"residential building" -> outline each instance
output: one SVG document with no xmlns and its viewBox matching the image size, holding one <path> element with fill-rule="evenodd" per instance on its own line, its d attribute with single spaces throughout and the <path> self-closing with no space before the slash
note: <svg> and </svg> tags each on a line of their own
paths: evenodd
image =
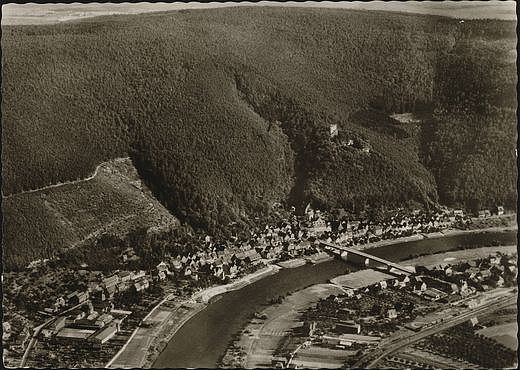
<svg viewBox="0 0 520 370">
<path fill-rule="evenodd" d="M 338 125 L 336 124 L 331 124 L 330 127 L 330 137 L 332 138 L 338 136 L 339 131 L 338 129 Z"/>
<path fill-rule="evenodd" d="M 145 278 L 135 282 L 133 285 L 134 289 L 138 292 L 144 291 L 145 290 L 149 288 L 149 283 L 148 279 Z"/>
<path fill-rule="evenodd" d="M 103 279 L 102 281 L 102 285 L 106 288 L 108 289 L 109 288 L 115 286 L 119 283 L 120 280 L 118 275 L 116 274 L 114 275 L 113 275 Z"/>
<path fill-rule="evenodd" d="M 128 271 L 122 271 L 118 273 L 119 278 L 121 282 L 127 282 L 131 280 L 132 280 L 133 274 L 132 272 Z"/>
<path fill-rule="evenodd" d="M 389 319 L 396 319 L 398 315 L 397 316 L 397 312 L 396 309 L 389 309 L 387 313 Z"/>
</svg>

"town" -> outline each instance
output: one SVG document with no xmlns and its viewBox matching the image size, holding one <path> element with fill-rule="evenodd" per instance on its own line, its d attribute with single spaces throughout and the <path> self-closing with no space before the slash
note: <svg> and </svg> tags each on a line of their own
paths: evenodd
<svg viewBox="0 0 520 370">
<path fill-rule="evenodd" d="M 516 329 L 511 329 L 516 319 L 516 297 L 517 259 L 516 252 L 508 255 L 499 252 L 485 257 L 454 263 L 443 263 L 433 266 L 415 266 L 415 272 L 410 274 L 395 274 L 369 269 L 360 270 L 330 280 L 332 284 L 340 288 L 341 293 L 330 295 L 304 311 L 296 320 L 300 324 L 287 331 L 271 353 L 269 349 L 269 329 L 264 329 L 264 321 L 269 319 L 269 327 L 276 327 L 277 320 L 283 327 L 286 319 L 262 313 L 257 314 L 224 356 L 221 367 L 242 367 L 251 365 L 246 358 L 257 359 L 255 367 L 298 368 L 352 368 L 381 366 L 387 368 L 401 367 L 436 368 L 495 368 L 514 367 L 516 359 Z M 400 341 L 407 350 L 383 353 L 376 363 L 373 354 L 376 348 L 395 346 Z M 259 347 L 264 348 L 262 353 L 247 353 L 244 347 L 255 341 L 260 341 Z M 502 338 L 511 338 L 499 343 L 492 339 L 495 327 L 503 327 Z M 272 304 L 283 305 L 282 299 Z M 490 352 L 493 356 L 482 356 Z M 411 340 L 415 334 L 418 340 Z"/>
<path fill-rule="evenodd" d="M 84 262 L 75 269 L 61 266 L 53 260 L 34 261 L 28 265 L 25 271 L 4 273 L 4 322 L 3 327 L 4 361 L 10 366 L 31 366 L 38 367 L 51 364 L 73 366 L 105 366 L 130 338 L 133 331 L 140 325 L 145 325 L 143 318 L 167 293 L 184 299 L 207 287 L 224 284 L 276 263 L 281 267 L 294 267 L 307 263 L 315 263 L 333 258 L 320 243 L 325 242 L 355 248 L 364 247 L 388 240 L 400 239 L 404 240 L 453 228 L 464 229 L 481 220 L 495 219 L 500 220 L 505 216 L 503 207 L 496 207 L 493 213 L 486 211 L 472 218 L 460 210 L 440 209 L 434 212 L 397 210 L 389 213 L 378 223 L 365 219 L 351 220 L 343 209 L 324 213 L 308 205 L 303 215 L 296 216 L 293 209 L 285 220 L 250 233 L 250 238 L 244 239 L 234 236 L 228 242 L 215 241 L 209 236 L 200 237 L 198 245 L 190 245 L 185 254 L 168 254 L 152 269 L 128 270 L 124 266 L 138 266 L 143 256 L 137 255 L 138 248 L 126 248 L 117 258 L 120 269 L 113 271 L 94 271 Z M 421 289 L 425 295 L 443 295 L 437 289 Z"/>
</svg>

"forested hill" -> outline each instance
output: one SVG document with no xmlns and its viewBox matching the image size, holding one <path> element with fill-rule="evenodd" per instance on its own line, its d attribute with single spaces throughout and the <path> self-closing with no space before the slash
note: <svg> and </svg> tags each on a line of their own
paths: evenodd
<svg viewBox="0 0 520 370">
<path fill-rule="evenodd" d="M 260 7 L 216 9 L 95 18 L 67 25 L 2 27 L 2 138 L 3 194 L 8 194 L 86 176 L 102 161 L 129 154 L 157 197 L 177 216 L 197 227 L 215 230 L 237 219 L 251 220 L 253 215 L 265 213 L 274 201 L 303 204 L 310 200 L 323 207 L 343 207 L 359 211 L 367 206 L 391 206 L 409 201 L 430 204 L 437 202 L 484 204 L 507 201 L 514 205 L 516 173 L 514 150 L 516 123 L 513 110 L 516 106 L 516 70 L 511 53 L 516 46 L 515 21 L 459 21 L 440 17 L 378 12 Z M 419 112 L 428 119 L 422 127 L 400 126 L 387 117 L 391 112 Z M 340 138 L 331 141 L 328 132 L 331 122 L 339 125 Z M 352 146 L 341 145 L 349 140 L 356 143 Z"/>
</svg>

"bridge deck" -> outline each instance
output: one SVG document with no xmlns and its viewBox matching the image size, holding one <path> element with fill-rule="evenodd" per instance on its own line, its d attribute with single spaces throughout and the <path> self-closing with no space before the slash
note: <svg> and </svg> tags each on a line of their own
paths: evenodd
<svg viewBox="0 0 520 370">
<path fill-rule="evenodd" d="M 413 272 L 409 269 L 396 263 L 392 262 L 376 256 L 351 248 L 343 246 L 336 245 L 325 242 L 321 242 L 321 244 L 327 247 L 343 251 L 357 255 L 380 263 L 388 266 L 407 273 Z"/>
</svg>

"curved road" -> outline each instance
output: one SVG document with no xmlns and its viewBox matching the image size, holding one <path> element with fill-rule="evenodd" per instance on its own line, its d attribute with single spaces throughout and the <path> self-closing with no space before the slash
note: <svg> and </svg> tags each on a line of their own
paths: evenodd
<svg viewBox="0 0 520 370">
<path fill-rule="evenodd" d="M 33 328 L 33 334 L 29 343 L 25 351 L 20 364 L 20 367 L 25 367 L 28 358 L 33 346 L 36 342 L 39 335 L 42 329 L 58 318 L 58 316 L 62 316 L 62 315 L 71 311 L 88 303 L 89 301 L 87 300 L 63 311 L 56 316 L 54 316 L 49 319 L 42 324 L 37 327 Z"/>
<path fill-rule="evenodd" d="M 7 195 L 2 195 L 2 198 L 7 199 L 16 196 L 20 195 L 33 193 L 46 190 L 63 186 L 68 185 L 76 184 L 88 181 L 93 179 L 97 175 L 99 170 L 102 166 L 107 164 L 111 162 L 120 162 L 129 159 L 129 157 L 122 157 L 120 158 L 116 158 L 112 160 L 100 163 L 95 169 L 95 170 L 91 176 L 81 179 L 70 181 L 62 182 L 35 189 L 20 192 Z"/>
</svg>

